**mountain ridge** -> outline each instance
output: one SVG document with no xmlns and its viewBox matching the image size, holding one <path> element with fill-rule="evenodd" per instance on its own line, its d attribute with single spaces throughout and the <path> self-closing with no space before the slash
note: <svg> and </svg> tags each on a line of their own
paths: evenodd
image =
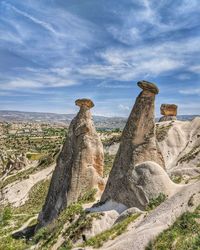
<svg viewBox="0 0 200 250">
<path fill-rule="evenodd" d="M 68 125 L 75 116 L 75 114 L 62 114 L 47 112 L 35 112 L 8 110 L 0 110 L 0 122 L 32 122 L 53 123 L 61 123 L 67 125 Z M 124 117 L 116 116 L 110 117 L 95 115 L 93 115 L 93 119 L 96 126 L 96 127 L 101 128 L 123 128 L 126 122 L 127 118 L 128 117 Z M 200 115 L 179 115 L 178 114 L 177 119 L 182 121 L 187 120 L 191 120 Z M 156 118 L 157 121 L 160 118 Z"/>
</svg>

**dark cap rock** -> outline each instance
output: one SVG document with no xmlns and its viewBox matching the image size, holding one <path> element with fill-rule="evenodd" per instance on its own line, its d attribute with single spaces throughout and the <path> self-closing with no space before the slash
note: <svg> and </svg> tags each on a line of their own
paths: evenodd
<svg viewBox="0 0 200 250">
<path fill-rule="evenodd" d="M 153 92 L 151 93 L 158 94 L 159 92 L 159 90 L 157 86 L 153 83 L 143 80 L 141 82 L 140 80 L 137 84 L 140 88 L 146 91 Z"/>
<path fill-rule="evenodd" d="M 162 104 L 160 108 L 161 114 L 165 116 L 176 116 L 177 114 L 177 105 L 173 104 Z"/>
<path fill-rule="evenodd" d="M 77 99 L 75 102 L 76 105 L 80 107 L 83 106 L 87 106 L 85 107 L 90 108 L 94 107 L 94 105 L 93 101 L 89 99 L 84 98 L 82 99 Z"/>
</svg>

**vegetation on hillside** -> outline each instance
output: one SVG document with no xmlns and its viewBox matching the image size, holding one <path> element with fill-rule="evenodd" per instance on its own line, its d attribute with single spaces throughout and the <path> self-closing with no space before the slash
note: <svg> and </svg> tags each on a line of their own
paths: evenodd
<svg viewBox="0 0 200 250">
<path fill-rule="evenodd" d="M 27 249 L 28 243 L 23 239 L 14 239 L 11 234 L 16 230 L 17 230 L 25 223 L 30 220 L 30 224 L 34 222 L 38 214 L 41 209 L 48 191 L 50 180 L 39 181 L 30 191 L 29 194 L 29 199 L 22 206 L 16 207 L 12 207 L 8 205 L 0 208 L 0 249 L 18 250 L 22 250 Z"/>
<path fill-rule="evenodd" d="M 112 240 L 118 236 L 125 232 L 129 224 L 135 220 L 137 219 L 140 214 L 134 214 L 129 216 L 122 221 L 114 225 L 114 226 L 107 230 L 93 237 L 92 237 L 85 242 L 82 246 L 91 246 L 95 248 L 98 248 L 102 246 L 106 241 L 111 240 Z"/>
<path fill-rule="evenodd" d="M 146 208 L 147 211 L 153 210 L 154 209 L 158 206 L 163 202 L 165 201 L 166 197 L 166 195 L 162 193 L 160 193 L 157 197 L 150 200 Z"/>
<path fill-rule="evenodd" d="M 168 229 L 161 233 L 155 240 L 150 243 L 146 250 L 167 250 L 171 249 L 178 250 L 199 250 L 200 248 L 200 206 L 193 212 L 187 212 L 185 213 L 177 219 L 175 223 Z"/>
<path fill-rule="evenodd" d="M 107 153 L 105 153 L 104 156 L 104 169 L 103 176 L 106 177 L 108 176 L 112 168 L 115 157 L 115 155 L 110 155 Z"/>
<path fill-rule="evenodd" d="M 168 132 L 172 126 L 173 122 L 168 123 L 170 124 L 164 125 L 156 124 L 156 137 L 158 141 L 159 142 L 163 141 L 166 137 L 168 133 Z"/>
</svg>

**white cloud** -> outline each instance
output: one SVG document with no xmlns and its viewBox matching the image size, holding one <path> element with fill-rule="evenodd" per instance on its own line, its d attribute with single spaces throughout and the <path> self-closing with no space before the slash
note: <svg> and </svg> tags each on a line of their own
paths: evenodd
<svg viewBox="0 0 200 250">
<path fill-rule="evenodd" d="M 130 109 L 130 107 L 122 104 L 118 105 L 119 109 L 123 111 L 129 111 Z"/>
<path fill-rule="evenodd" d="M 189 67 L 189 70 L 197 74 L 200 74 L 200 65 L 196 65 Z"/>
<path fill-rule="evenodd" d="M 176 78 L 180 80 L 187 80 L 191 79 L 191 78 L 190 74 L 186 73 L 182 73 L 176 76 Z"/>
<path fill-rule="evenodd" d="M 22 11 L 10 4 L 6 3 L 7 6 L 17 13 L 27 18 L 36 24 L 39 25 L 48 31 L 53 33 L 55 35 L 59 35 L 59 34 L 52 26 L 52 25 L 48 23 L 36 18 L 29 14 L 23 11 Z"/>
<path fill-rule="evenodd" d="M 66 69 L 53 68 L 47 69 L 43 69 L 25 68 L 27 69 L 23 69 L 23 73 L 21 77 L 10 77 L 6 80 L 3 81 L 5 82 L 0 83 L 0 89 L 9 90 L 20 90 L 18 89 L 27 90 L 31 90 L 44 88 L 61 87 L 65 87 L 69 86 L 76 85 L 79 83 L 73 79 L 70 78 L 70 73 L 69 75 L 70 70 Z M 17 69 L 20 70 L 20 68 Z"/>
<path fill-rule="evenodd" d="M 109 62 L 111 61 L 108 54 L 105 56 L 108 57 L 107 64 L 105 65 L 87 65 L 80 68 L 78 72 L 84 76 L 91 77 L 99 79 L 104 79 L 106 78 L 112 80 L 125 81 L 129 81 L 133 80 L 137 78 L 152 76 L 156 76 L 160 74 L 165 73 L 168 71 L 173 70 L 182 66 L 183 66 L 183 63 L 177 60 L 173 59 L 164 58 L 152 59 L 148 57 L 144 60 L 138 58 L 134 58 L 133 61 L 129 61 L 129 56 L 123 55 L 122 56 L 128 63 L 116 64 L 110 64 Z M 114 60 L 113 55 L 112 56 L 112 60 Z M 118 57 L 115 58 L 118 60 Z"/>
<path fill-rule="evenodd" d="M 189 88 L 187 89 L 183 89 L 179 90 L 180 95 L 181 94 L 188 95 L 200 95 L 200 88 Z"/>
</svg>

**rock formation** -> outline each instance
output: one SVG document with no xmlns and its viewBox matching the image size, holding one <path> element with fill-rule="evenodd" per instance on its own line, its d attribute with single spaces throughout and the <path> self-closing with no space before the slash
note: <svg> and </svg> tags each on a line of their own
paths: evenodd
<svg viewBox="0 0 200 250">
<path fill-rule="evenodd" d="M 165 136 L 158 143 L 159 148 L 162 153 L 165 163 L 166 170 L 170 176 L 179 176 L 187 179 L 192 176 L 198 176 L 200 173 L 200 117 L 197 117 L 191 121 L 179 121 L 179 120 L 172 122 L 158 123 L 158 131 L 162 132 L 165 131 Z"/>
<path fill-rule="evenodd" d="M 194 211 L 196 207 L 198 207 L 200 203 L 200 181 L 190 185 L 185 185 L 175 194 L 171 197 L 165 201 L 159 206 L 138 223 L 135 224 L 134 222 L 130 225 L 128 230 L 123 234 L 114 239 L 109 241 L 102 246 L 99 250 L 123 250 L 127 249 L 136 250 L 142 250 L 146 249 L 150 241 L 154 240 L 159 234 L 170 227 L 176 220 L 180 216 L 185 212 L 190 211 Z M 192 198 L 192 204 L 190 203 Z"/>
<path fill-rule="evenodd" d="M 131 178 L 132 172 L 137 164 L 140 164 L 146 161 L 152 161 L 159 164 L 160 166 L 164 167 L 164 162 L 161 154 L 157 146 L 155 134 L 155 125 L 154 108 L 155 96 L 159 91 L 155 84 L 144 81 L 139 81 L 138 86 L 143 89 L 137 98 L 134 106 L 132 110 L 122 134 L 120 146 L 115 159 L 105 190 L 100 201 L 104 202 L 108 200 L 113 200 L 117 202 L 122 203 L 129 207 L 141 207 L 140 205 L 136 206 L 135 201 L 135 195 L 132 189 L 132 182 Z"/>
<path fill-rule="evenodd" d="M 38 219 L 39 221 L 38 228 L 52 221 L 65 207 L 78 200 L 84 193 L 93 188 L 97 188 L 98 192 L 102 192 L 104 188 L 104 183 L 102 178 L 103 172 L 103 163 L 104 159 L 103 152 L 103 146 L 95 129 L 91 116 L 90 110 L 94 105 L 92 101 L 88 99 L 79 99 L 74 103 L 79 106 L 80 110 L 77 115 L 72 121 L 69 128 L 68 135 L 57 161 L 57 164 L 54 171 L 45 203 Z"/>
<path fill-rule="evenodd" d="M 162 115 L 164 115 L 160 118 L 159 122 L 165 121 L 176 120 L 177 118 L 176 119 L 177 111 L 177 105 L 173 104 L 162 104 L 160 108 L 161 114 Z"/>
<path fill-rule="evenodd" d="M 22 153 L 21 155 L 16 155 L 12 154 L 11 156 L 7 156 L 6 158 L 2 157 L 1 160 L 3 164 L 6 162 L 6 165 L 4 167 L 3 174 L 6 175 L 10 173 L 15 170 L 20 170 L 24 168 L 28 165 L 28 160 L 25 155 L 25 154 Z"/>
</svg>

